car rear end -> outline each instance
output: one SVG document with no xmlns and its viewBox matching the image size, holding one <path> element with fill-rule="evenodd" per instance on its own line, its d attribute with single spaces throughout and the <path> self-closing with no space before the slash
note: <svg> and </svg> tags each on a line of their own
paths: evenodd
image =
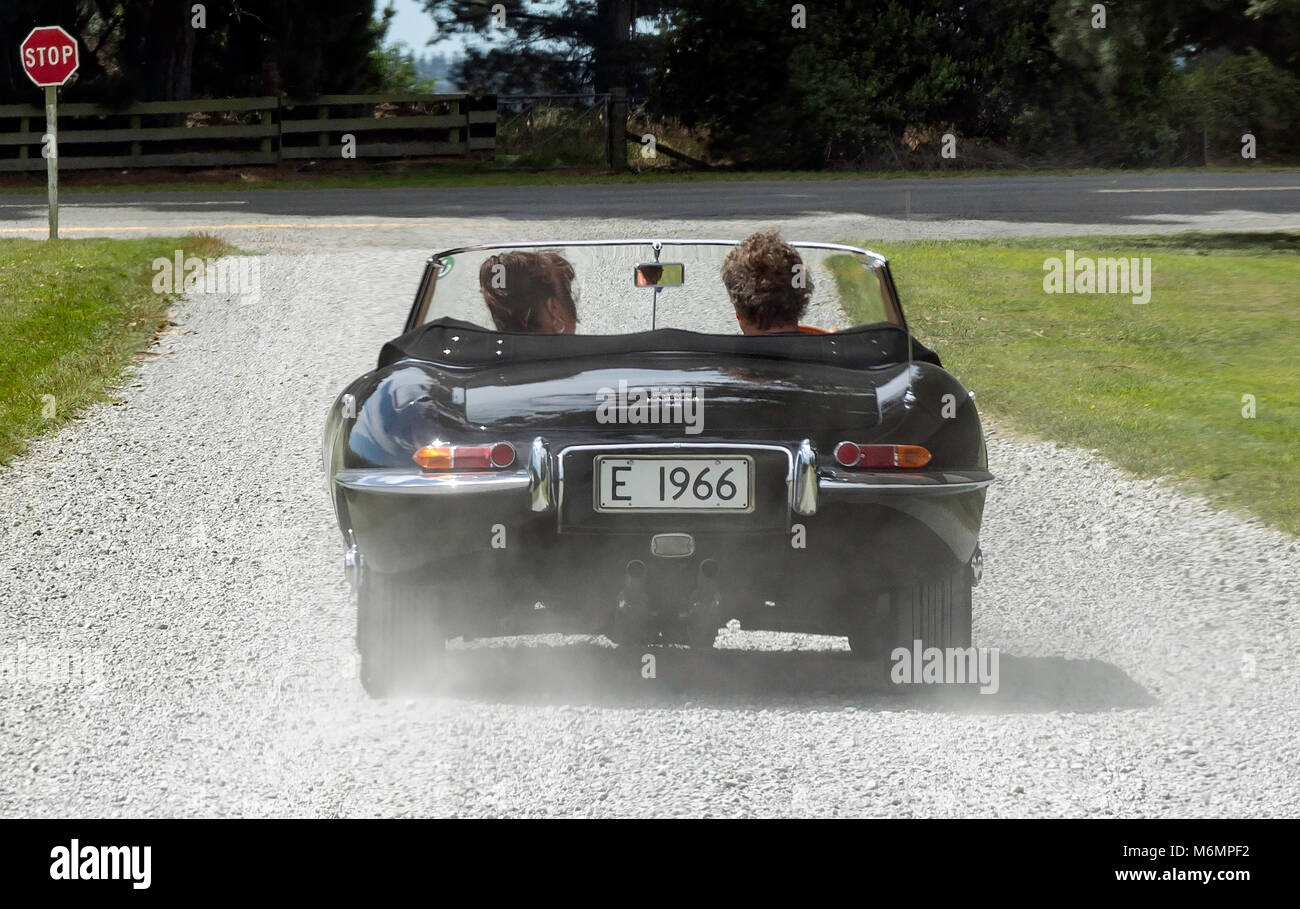
<svg viewBox="0 0 1300 909">
<path fill-rule="evenodd" d="M 843 633 L 847 613 L 925 567 L 968 563 L 975 554 L 985 486 L 982 439 L 969 397 L 945 372 L 925 364 L 899 364 L 871 372 L 795 361 L 656 353 L 556 360 L 488 372 L 400 362 L 368 389 L 357 419 L 337 437 L 335 499 L 348 540 L 373 571 L 407 574 L 438 593 L 450 624 L 466 634 L 485 635 L 511 629 L 601 632 L 625 642 L 710 641 L 720 624 L 735 618 L 746 627 Z M 636 412 L 639 390 L 668 389 L 696 396 L 697 422 L 679 397 Z M 943 417 L 944 394 L 961 404 L 954 420 Z"/>
</svg>

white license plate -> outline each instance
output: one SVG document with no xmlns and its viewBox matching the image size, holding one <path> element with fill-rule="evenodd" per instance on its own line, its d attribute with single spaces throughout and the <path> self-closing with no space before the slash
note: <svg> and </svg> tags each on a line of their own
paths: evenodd
<svg viewBox="0 0 1300 909">
<path fill-rule="evenodd" d="M 753 459 L 747 456 L 737 457 L 693 456 L 682 457 L 618 456 L 597 456 L 596 464 L 595 510 L 599 512 L 635 511 L 748 512 L 753 510 L 751 495 Z"/>
</svg>

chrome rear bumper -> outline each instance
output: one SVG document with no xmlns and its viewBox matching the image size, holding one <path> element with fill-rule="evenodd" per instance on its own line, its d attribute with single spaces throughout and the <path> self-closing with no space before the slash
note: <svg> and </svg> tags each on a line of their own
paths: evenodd
<svg viewBox="0 0 1300 909">
<path fill-rule="evenodd" d="M 913 496 L 940 496 L 966 493 L 985 488 L 995 479 L 987 470 L 977 470 L 912 472 L 904 473 L 876 471 L 850 475 L 821 476 L 818 481 L 819 490 L 824 495 L 836 498 L 853 499 L 900 495 Z"/>
<path fill-rule="evenodd" d="M 335 476 L 335 482 L 346 489 L 393 494 L 430 495 L 454 494 L 515 489 L 526 490 L 530 484 L 529 472 L 525 470 L 503 471 L 460 472 L 452 474 L 433 474 L 406 468 L 341 469 Z"/>
<path fill-rule="evenodd" d="M 407 468 L 365 468 L 340 470 L 334 477 L 336 483 L 349 490 L 404 495 L 451 495 L 518 490 L 526 492 L 533 512 L 547 512 L 553 510 L 563 491 L 563 454 L 579 450 L 699 448 L 703 449 L 742 448 L 779 449 L 788 459 L 786 481 L 791 512 L 804 516 L 816 514 L 820 500 L 858 501 L 897 496 L 930 497 L 968 493 L 984 489 L 993 482 L 993 475 L 984 469 L 915 471 L 905 473 L 880 471 L 856 472 L 835 469 L 825 474 L 819 472 L 817 451 L 809 440 L 803 440 L 796 450 L 768 444 L 720 443 L 682 443 L 585 446 L 571 446 L 559 452 L 559 470 L 553 469 L 553 459 L 544 440 L 534 438 L 525 467 L 519 469 L 435 474 Z"/>
</svg>

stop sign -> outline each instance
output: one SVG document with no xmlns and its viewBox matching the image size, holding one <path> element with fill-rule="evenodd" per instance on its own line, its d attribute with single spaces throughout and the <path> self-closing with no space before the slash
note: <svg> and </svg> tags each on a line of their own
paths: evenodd
<svg viewBox="0 0 1300 909">
<path fill-rule="evenodd" d="M 42 87 L 61 86 L 75 73 L 79 63 L 78 45 L 75 39 L 59 26 L 46 26 L 34 28 L 20 46 L 20 57 L 24 70 L 36 85 Z"/>
</svg>

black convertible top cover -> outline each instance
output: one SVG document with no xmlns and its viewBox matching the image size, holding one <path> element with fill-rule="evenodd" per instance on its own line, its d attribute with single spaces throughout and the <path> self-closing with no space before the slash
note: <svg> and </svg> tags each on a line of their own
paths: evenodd
<svg viewBox="0 0 1300 909">
<path fill-rule="evenodd" d="M 756 336 L 707 334 L 678 329 L 663 329 L 620 335 L 574 335 L 501 332 L 456 319 L 441 318 L 416 328 L 384 344 L 379 357 L 379 368 L 409 358 L 452 367 L 479 367 L 522 362 L 647 352 L 715 354 L 813 361 L 853 368 L 870 368 L 908 362 L 908 333 L 892 323 L 876 323 L 827 334 L 788 333 Z M 912 358 L 941 365 L 936 354 L 912 339 Z"/>
</svg>

